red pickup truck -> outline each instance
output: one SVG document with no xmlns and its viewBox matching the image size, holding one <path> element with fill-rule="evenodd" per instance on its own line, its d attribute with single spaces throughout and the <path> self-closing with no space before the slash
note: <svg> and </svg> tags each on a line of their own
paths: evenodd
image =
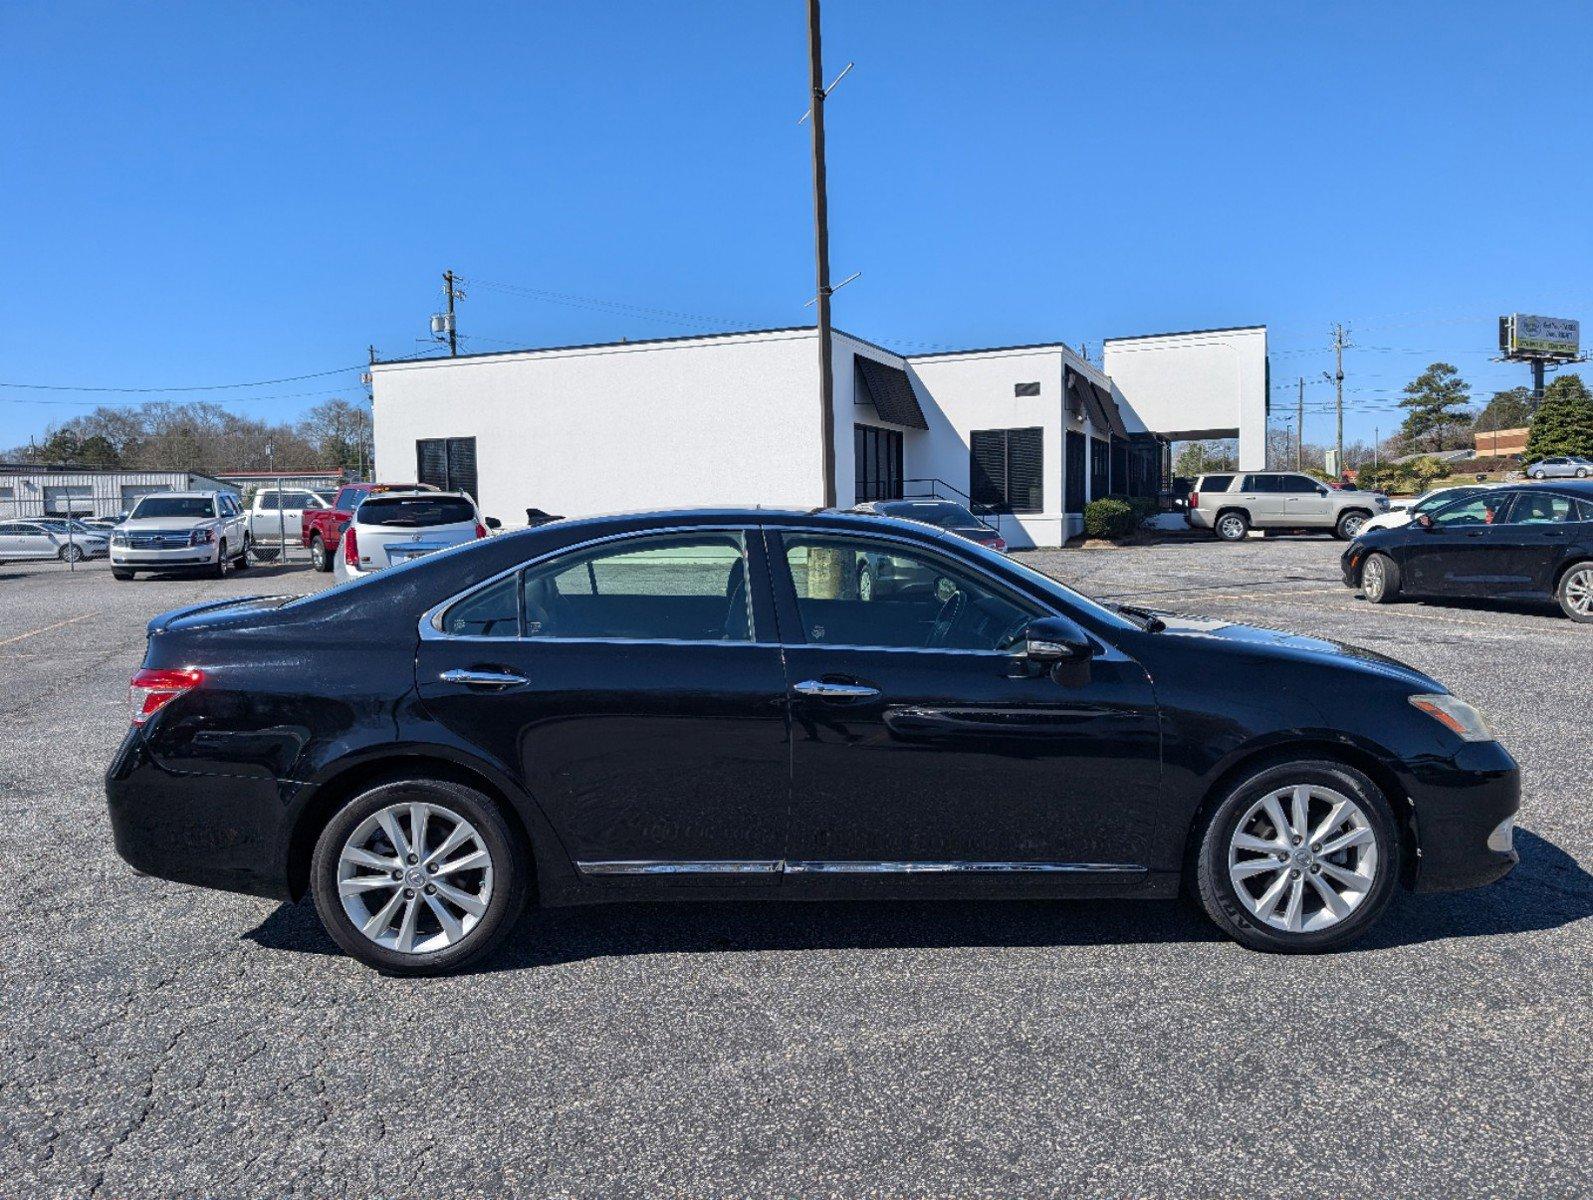
<svg viewBox="0 0 1593 1200">
<path fill-rule="evenodd" d="M 338 491 L 330 508 L 304 510 L 301 519 L 301 543 L 310 550 L 312 562 L 316 570 L 329 573 L 333 568 L 332 555 L 339 543 L 356 507 L 369 495 L 393 491 L 436 491 L 431 485 L 408 483 L 357 483 L 343 486 Z"/>
</svg>

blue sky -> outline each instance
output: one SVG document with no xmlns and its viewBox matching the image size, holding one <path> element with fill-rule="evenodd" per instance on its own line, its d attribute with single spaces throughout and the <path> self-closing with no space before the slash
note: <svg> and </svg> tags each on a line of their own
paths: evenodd
<svg viewBox="0 0 1593 1200">
<path fill-rule="evenodd" d="M 812 282 L 804 4 L 799 0 L 431 5 L 407 3 L 138 4 L 11 1 L 1 9 L 0 201 L 6 281 L 0 309 L 0 447 L 101 402 L 158 397 L 17 389 L 17 383 L 146 388 L 275 379 L 359 364 L 370 342 L 387 358 L 420 352 L 445 266 L 470 279 L 459 322 L 471 350 L 806 323 Z M 1587 4 L 828 3 L 825 56 L 832 72 L 857 61 L 829 106 L 833 272 L 863 276 L 836 297 L 837 325 L 901 349 L 1057 340 L 1098 348 L 1104 336 L 1264 322 L 1272 328 L 1274 411 L 1293 410 L 1295 377 L 1330 369 L 1329 326 L 1342 319 L 1360 347 L 1346 355 L 1350 437 L 1393 428 L 1397 388 L 1436 357 L 1456 363 L 1480 393 L 1527 381 L 1525 368 L 1490 364 L 1498 312 L 1517 310 L 1593 319 L 1593 88 L 1587 67 L 1593 11 Z M 357 370 L 300 382 L 202 395 L 272 418 L 360 388 Z M 1330 386 L 1308 382 L 1307 438 L 1331 438 Z"/>
</svg>

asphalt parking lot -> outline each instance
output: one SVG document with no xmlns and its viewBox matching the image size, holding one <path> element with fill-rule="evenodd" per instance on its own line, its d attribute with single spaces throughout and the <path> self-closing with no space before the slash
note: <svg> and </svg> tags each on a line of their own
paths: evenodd
<svg viewBox="0 0 1593 1200">
<path fill-rule="evenodd" d="M 0 565 L 0 798 L 6 822 L 0 868 L 0 1194 L 36 1196 L 923 1195 L 1586 1195 L 1593 1191 L 1588 1081 L 1593 1075 L 1593 738 L 1588 729 L 1593 633 L 1543 606 L 1366 605 L 1338 583 L 1339 543 L 1312 537 L 1035 553 L 1026 560 L 1095 595 L 1257 622 L 1367 644 L 1430 672 L 1488 712 L 1524 770 L 1519 869 L 1482 892 L 1401 898 L 1366 943 L 1325 958 L 1261 956 L 1225 942 L 1185 905 L 1057 903 L 640 906 L 530 914 L 503 955 L 473 976 L 435 980 L 385 980 L 335 952 L 311 909 L 138 878 L 113 854 L 99 778 L 126 726 L 126 687 L 152 614 L 210 596 L 308 590 L 329 580 L 301 568 L 259 569 L 226 580 L 110 579 L 106 566 Z"/>
</svg>

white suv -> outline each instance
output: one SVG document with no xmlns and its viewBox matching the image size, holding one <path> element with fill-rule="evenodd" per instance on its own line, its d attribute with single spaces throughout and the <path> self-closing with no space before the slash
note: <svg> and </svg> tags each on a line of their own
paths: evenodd
<svg viewBox="0 0 1593 1200">
<path fill-rule="evenodd" d="M 1303 474 L 1280 472 L 1236 472 L 1201 475 L 1190 495 L 1186 519 L 1190 527 L 1210 529 L 1223 541 L 1240 541 L 1253 529 L 1323 529 L 1344 540 L 1352 539 L 1368 519 L 1389 511 L 1390 503 L 1385 494 L 1333 488 Z"/>
<path fill-rule="evenodd" d="M 132 580 L 137 570 L 165 571 L 201 568 L 222 578 L 230 568 L 247 568 L 251 541 L 246 517 L 236 496 L 229 492 L 157 492 L 141 497 L 125 521 L 115 527 L 111 537 L 110 554 L 113 576 L 120 580 Z"/>
<path fill-rule="evenodd" d="M 439 550 L 486 537 L 498 521 L 482 517 L 473 499 L 466 493 L 420 492 L 385 492 L 365 497 L 357 507 L 343 535 L 334 563 L 335 577 L 339 582 L 358 578 Z"/>
</svg>

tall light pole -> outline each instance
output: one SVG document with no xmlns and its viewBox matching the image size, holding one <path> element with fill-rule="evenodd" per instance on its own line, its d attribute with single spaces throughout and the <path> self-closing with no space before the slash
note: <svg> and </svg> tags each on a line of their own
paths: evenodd
<svg viewBox="0 0 1593 1200">
<path fill-rule="evenodd" d="M 834 423 L 832 341 L 830 306 L 831 294 L 829 266 L 824 111 L 827 90 L 824 85 L 821 34 L 820 0 L 808 0 L 808 38 L 810 67 L 814 220 L 815 224 L 816 298 L 819 349 L 823 502 L 824 507 L 834 507 L 837 502 L 835 476 L 836 443 Z"/>
</svg>

